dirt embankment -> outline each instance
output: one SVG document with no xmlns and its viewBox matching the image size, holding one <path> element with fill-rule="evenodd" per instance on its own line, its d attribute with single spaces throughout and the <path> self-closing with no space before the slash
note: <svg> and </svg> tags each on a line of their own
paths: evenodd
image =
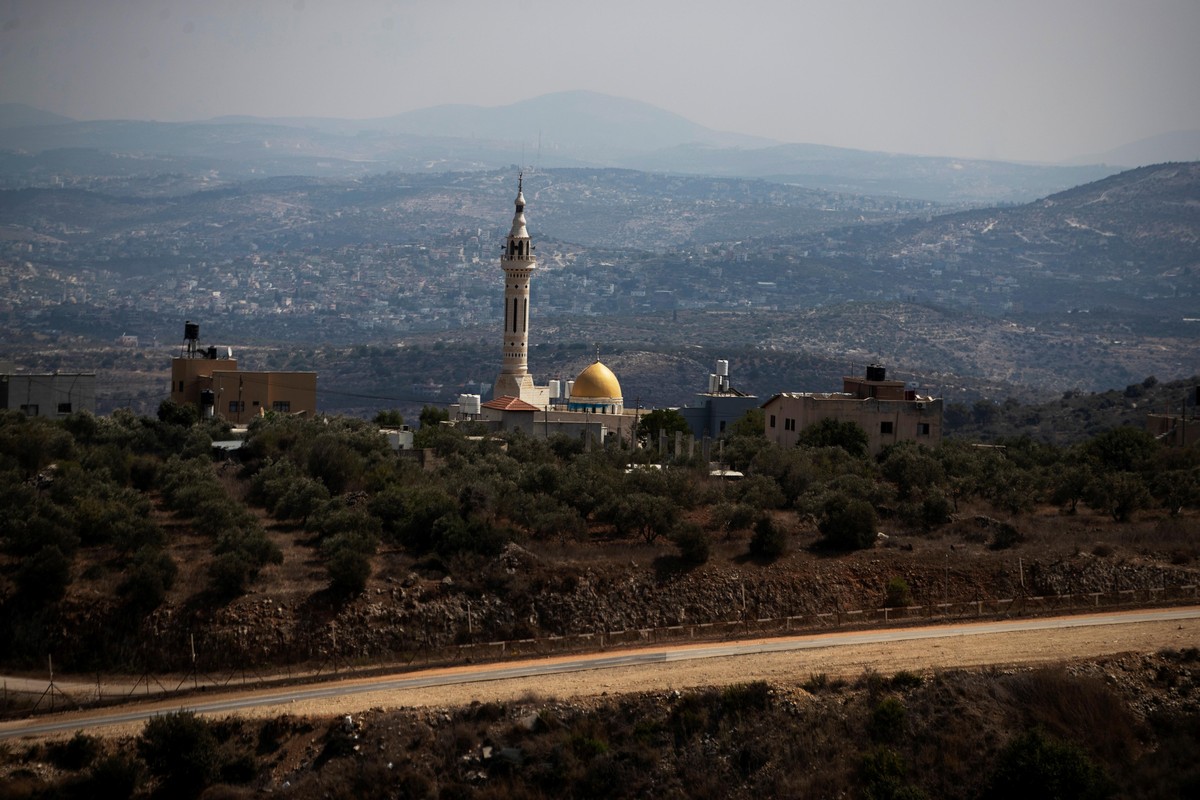
<svg viewBox="0 0 1200 800">
<path fill-rule="evenodd" d="M 720 554 L 702 567 L 681 570 L 670 555 L 619 563 L 614 560 L 568 561 L 510 545 L 500 556 L 448 575 L 434 570 L 377 575 L 364 596 L 338 603 L 321 593 L 301 594 L 270 585 L 218 608 L 165 605 L 135 628 L 122 631 L 112 625 L 113 612 L 102 603 L 66 604 L 55 635 L 55 662 L 67 671 L 86 671 L 99 652 L 139 670 L 182 671 L 191 668 L 193 647 L 200 670 L 257 669 L 330 661 L 403 661 L 450 645 L 801 616 L 879 608 L 888 603 L 887 585 L 898 577 L 908 587 L 908 603 L 919 605 L 1124 590 L 1175 589 L 1200 583 L 1197 569 L 1153 560 L 1106 558 L 1086 553 L 1041 557 L 960 544 L 950 548 L 925 542 L 925 549 L 881 548 L 829 559 L 796 553 L 769 565 Z"/>
</svg>

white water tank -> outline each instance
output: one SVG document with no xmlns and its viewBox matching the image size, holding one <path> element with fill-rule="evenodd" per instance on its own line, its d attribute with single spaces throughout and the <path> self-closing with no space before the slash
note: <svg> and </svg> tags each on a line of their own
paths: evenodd
<svg viewBox="0 0 1200 800">
<path fill-rule="evenodd" d="M 556 379 L 549 381 L 549 391 L 550 399 L 557 399 L 562 397 L 562 381 Z"/>
<path fill-rule="evenodd" d="M 716 374 L 723 377 L 727 377 L 729 374 L 729 364 L 728 360 L 718 360 L 716 363 Z"/>
<path fill-rule="evenodd" d="M 481 413 L 481 399 L 479 394 L 463 394 L 459 396 L 459 404 L 461 413 L 469 415 L 477 415 Z"/>
</svg>

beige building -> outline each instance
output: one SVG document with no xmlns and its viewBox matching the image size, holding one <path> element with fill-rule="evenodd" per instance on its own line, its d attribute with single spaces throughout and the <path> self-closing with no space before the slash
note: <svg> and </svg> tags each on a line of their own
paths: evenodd
<svg viewBox="0 0 1200 800">
<path fill-rule="evenodd" d="M 170 400 L 181 405 L 199 405 L 202 415 L 219 417 L 233 424 L 243 424 L 269 411 L 280 413 L 316 415 L 316 372 L 259 372 L 238 370 L 237 362 L 226 348 L 225 357 L 220 357 L 218 347 L 198 348 L 197 343 L 199 325 L 185 323 L 186 354 L 172 359 Z"/>
<path fill-rule="evenodd" d="M 943 399 L 922 396 L 907 388 L 903 381 L 888 381 L 883 366 L 873 365 L 868 367 L 864 378 L 844 377 L 842 393 L 777 393 L 763 405 L 766 438 L 784 447 L 793 447 L 804 429 L 824 419 L 857 423 L 867 433 L 869 450 L 873 456 L 889 445 L 904 441 L 912 441 L 932 447 L 941 442 Z"/>
<path fill-rule="evenodd" d="M 630 441 L 637 421 L 634 413 L 612 413 L 584 411 L 569 411 L 560 406 L 535 407 L 517 398 L 503 397 L 482 403 L 477 420 L 484 423 L 493 431 L 520 431 L 533 437 L 546 438 L 559 434 L 574 438 L 586 437 L 591 444 L 605 444 L 617 441 Z M 461 419 L 462 415 L 458 408 L 452 407 L 456 418 Z"/>
<path fill-rule="evenodd" d="M 1148 432 L 1161 442 L 1174 447 L 1188 447 L 1200 442 L 1200 419 L 1194 415 L 1189 419 L 1184 412 L 1177 415 L 1173 414 L 1160 414 L 1152 413 L 1147 416 L 1146 427 Z M 1200 388 L 1196 393 L 1200 397 Z"/>
</svg>

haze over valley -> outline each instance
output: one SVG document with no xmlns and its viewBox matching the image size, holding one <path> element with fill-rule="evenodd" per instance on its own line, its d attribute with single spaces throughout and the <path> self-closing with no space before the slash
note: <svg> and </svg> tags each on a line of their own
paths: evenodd
<svg viewBox="0 0 1200 800">
<path fill-rule="evenodd" d="M 743 26 L 729 26 L 713 5 L 660 3 L 620 37 L 608 35 L 630 9 L 618 2 L 586 14 L 544 2 L 524 7 L 518 37 L 496 38 L 506 12 L 474 2 L 466 15 L 368 2 L 335 13 L 298 2 L 286 10 L 254 2 L 229 12 L 175 0 L 153 15 L 68 3 L 46 12 L 20 1 L 4 11 L 0 108 L 0 312 L 10 357 L 30 369 L 101 367 L 101 405 L 152 408 L 182 321 L 191 318 L 256 364 L 318 369 L 365 403 L 327 394 L 323 407 L 369 413 L 371 404 L 415 398 L 444 402 L 491 378 L 499 306 L 496 258 L 517 173 L 525 172 L 531 229 L 539 245 L 531 366 L 544 374 L 568 374 L 599 342 L 623 360 L 634 390 L 649 403 L 686 403 L 717 358 L 737 351 L 752 367 L 738 376 L 754 392 L 836 387 L 839 374 L 875 359 L 949 397 L 1037 399 L 1191 375 L 1196 359 L 1197 178 L 1200 132 L 1188 30 L 1194 11 L 1158 2 L 1142 12 L 1065 1 L 1060 9 L 961 10 L 930 0 L 900 10 L 887 4 L 754 7 Z M 364 370 L 353 353 L 359 345 L 393 355 L 454 345 L 456 354 L 434 378 L 408 370 L 405 357 Z M 100 353 L 122 335 L 138 337 L 137 352 Z M 1122 47 L 1099 50 L 1087 43 L 1124 36 Z M 104 378 L 104 364 L 124 363 L 119 380 Z M 779 362 L 784 353 L 810 365 L 799 370 Z M 686 358 L 673 348 L 703 346 Z"/>
</svg>

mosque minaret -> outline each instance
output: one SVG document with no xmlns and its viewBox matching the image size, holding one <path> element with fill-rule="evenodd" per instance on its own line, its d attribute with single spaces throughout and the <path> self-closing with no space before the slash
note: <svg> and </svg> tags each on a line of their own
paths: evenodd
<svg viewBox="0 0 1200 800">
<path fill-rule="evenodd" d="M 528 369 L 528 352 L 530 309 L 530 281 L 537 268 L 536 261 L 524 214 L 523 175 L 519 180 L 513 220 L 501 258 L 501 267 L 505 276 L 505 307 L 502 343 L 502 366 L 494 387 L 494 397 L 516 397 L 538 405 L 545 405 L 546 387 L 536 387 Z"/>
<path fill-rule="evenodd" d="M 494 383 L 492 399 L 478 406 L 478 413 L 502 427 L 516 427 L 548 437 L 552 431 L 575 433 L 586 431 L 601 439 L 609 435 L 631 437 L 637 416 L 625 414 L 620 384 L 612 371 L 599 360 L 599 350 L 595 362 L 584 369 L 574 381 L 554 380 L 545 385 L 537 385 L 529 371 L 528 358 L 531 306 L 530 280 L 538 268 L 525 217 L 522 175 L 519 180 L 512 225 L 504 243 L 500 263 L 505 281 L 501 369 Z M 461 410 L 471 396 L 464 396 L 458 405 Z"/>
</svg>

